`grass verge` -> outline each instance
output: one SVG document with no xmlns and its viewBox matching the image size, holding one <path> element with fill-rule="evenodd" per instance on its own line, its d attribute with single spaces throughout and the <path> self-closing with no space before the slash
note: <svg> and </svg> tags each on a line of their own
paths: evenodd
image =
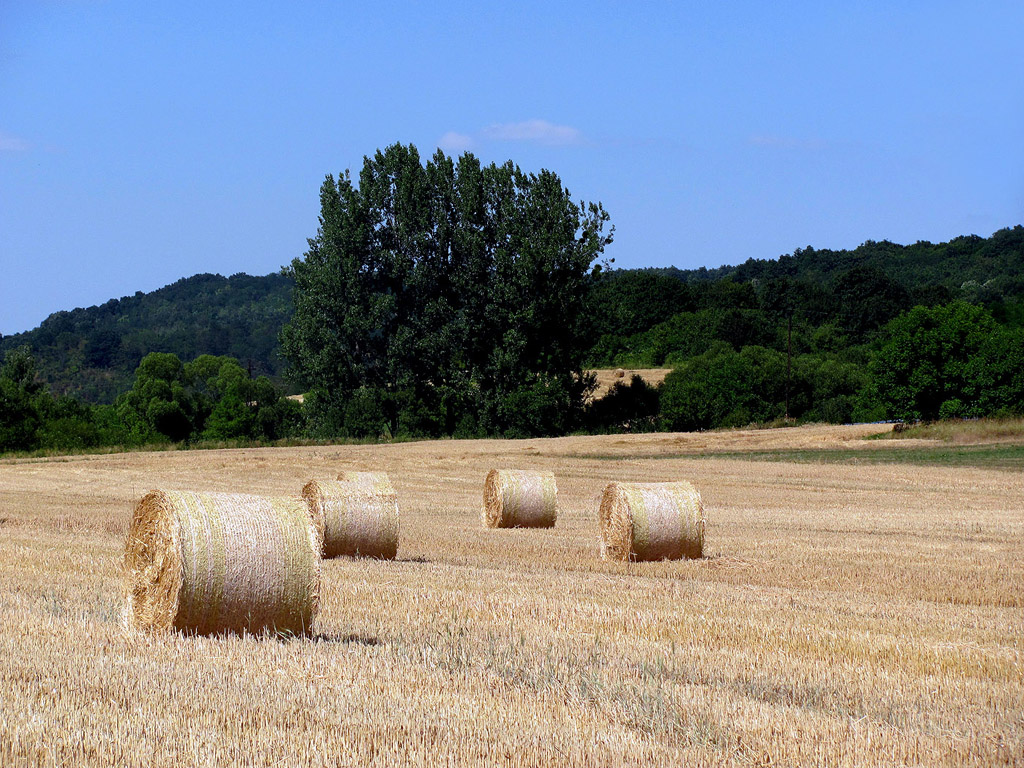
<svg viewBox="0 0 1024 768">
<path fill-rule="evenodd" d="M 1016 471 L 1024 470 L 1024 444 L 907 446 L 894 445 L 869 449 L 790 449 L 714 452 L 686 452 L 631 454 L 627 457 L 632 460 L 727 459 L 815 464 L 905 464 L 931 466 L 967 467 Z M 584 453 L 573 455 L 578 459 L 620 461 L 625 457 L 620 453 Z"/>
<path fill-rule="evenodd" d="M 878 435 L 872 439 L 887 440 L 896 440 L 912 438 L 938 440 L 955 443 L 981 443 L 998 441 L 1017 440 L 1024 441 L 1024 418 L 1015 417 L 1011 418 L 991 418 L 971 420 L 951 420 L 923 423 L 912 425 L 900 432 L 893 431 Z"/>
</svg>

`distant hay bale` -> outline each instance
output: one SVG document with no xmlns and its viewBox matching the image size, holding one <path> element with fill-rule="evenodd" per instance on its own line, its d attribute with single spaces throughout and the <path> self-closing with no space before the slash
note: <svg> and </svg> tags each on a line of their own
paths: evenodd
<svg viewBox="0 0 1024 768">
<path fill-rule="evenodd" d="M 319 607 L 320 564 L 319 538 L 301 499 L 264 498 L 245 494 L 152 490 L 137 503 L 127 537 L 124 562 L 129 592 L 124 618 L 125 628 L 159 631 L 173 629 L 201 634 L 271 631 L 296 634 L 308 634 Z"/>
<path fill-rule="evenodd" d="M 550 472 L 517 470 L 503 470 L 491 469 L 485 478 L 483 524 L 490 528 L 539 527 L 554 527 L 557 515 L 557 489 L 554 475 Z"/>
<path fill-rule="evenodd" d="M 309 510 L 322 534 L 324 558 L 331 558 L 343 555 L 361 556 L 392 559 L 396 556 L 399 544 L 399 510 L 395 491 L 386 473 L 356 472 L 343 472 L 337 481 L 310 481 L 303 489 L 302 494 Z"/>
<path fill-rule="evenodd" d="M 613 375 L 616 378 L 624 378 L 625 374 L 625 370 L 622 368 L 618 368 L 614 370 Z"/>
<path fill-rule="evenodd" d="M 700 494 L 690 482 L 680 481 L 665 483 L 610 483 L 604 491 L 599 511 L 602 556 L 611 560 L 658 560 L 702 557 L 705 520 Z"/>
</svg>

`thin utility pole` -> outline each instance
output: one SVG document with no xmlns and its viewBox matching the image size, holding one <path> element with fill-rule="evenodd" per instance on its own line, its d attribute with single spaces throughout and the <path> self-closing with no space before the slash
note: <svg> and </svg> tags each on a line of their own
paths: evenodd
<svg viewBox="0 0 1024 768">
<path fill-rule="evenodd" d="M 788 421 L 790 417 L 790 387 L 791 365 L 792 341 L 792 309 L 788 317 L 788 326 L 787 333 L 788 337 L 787 344 L 787 365 L 786 388 L 786 395 L 785 418 Z"/>
</svg>

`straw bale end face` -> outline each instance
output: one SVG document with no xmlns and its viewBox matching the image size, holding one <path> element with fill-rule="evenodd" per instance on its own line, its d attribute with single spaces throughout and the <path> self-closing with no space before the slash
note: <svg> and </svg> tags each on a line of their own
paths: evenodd
<svg viewBox="0 0 1024 768">
<path fill-rule="evenodd" d="M 124 562 L 128 594 L 125 623 L 130 628 L 158 631 L 173 629 L 202 634 L 229 632 L 272 632 L 301 635 L 310 632 L 319 606 L 320 563 L 318 534 L 300 499 L 268 499 L 251 495 L 154 490 L 146 494 L 136 506 L 126 542 Z"/>
<path fill-rule="evenodd" d="M 484 485 L 482 522 L 485 527 L 492 528 L 533 527 L 554 527 L 557 517 L 557 487 L 554 475 L 550 472 L 517 470 L 504 470 L 492 469 L 487 474 Z"/>
<path fill-rule="evenodd" d="M 599 510 L 599 524 L 601 539 L 601 554 L 604 559 L 623 561 L 644 561 L 670 559 L 699 558 L 703 556 L 705 517 L 700 494 L 690 482 L 681 481 L 669 483 L 611 483 L 605 489 Z"/>
<path fill-rule="evenodd" d="M 135 508 L 126 543 L 124 562 L 128 591 L 124 625 L 159 631 L 169 629 L 175 624 L 184 575 L 180 538 L 180 527 L 174 501 L 170 495 L 161 491 L 151 491 L 140 500 Z"/>
</svg>

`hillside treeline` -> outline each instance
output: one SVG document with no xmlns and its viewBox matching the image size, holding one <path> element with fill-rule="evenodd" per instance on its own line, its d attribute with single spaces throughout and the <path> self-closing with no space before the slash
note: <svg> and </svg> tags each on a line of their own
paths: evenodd
<svg viewBox="0 0 1024 768">
<path fill-rule="evenodd" d="M 65 395 L 54 395 L 42 384 L 30 349 L 25 346 L 7 352 L 0 370 L 0 451 L 30 451 L 39 450 L 72 451 L 96 447 L 128 447 L 200 441 L 272 441 L 305 434 L 302 406 L 264 376 L 253 378 L 233 357 L 202 355 L 186 364 L 172 353 L 149 353 L 136 369 L 131 387 L 112 404 L 92 405 Z"/>
<path fill-rule="evenodd" d="M 129 387 L 141 359 L 151 352 L 171 353 L 186 361 L 204 354 L 235 357 L 258 374 L 281 380 L 285 364 L 279 354 L 278 334 L 292 313 L 292 281 L 279 274 L 256 277 L 239 273 L 228 278 L 211 274 L 202 274 L 182 279 L 159 290 L 111 300 L 102 305 L 53 313 L 34 330 L 0 338 L 0 355 L 28 344 L 35 358 L 39 375 L 55 395 L 69 395 L 90 403 L 111 403 Z"/>
<path fill-rule="evenodd" d="M 886 418 L 912 420 L 1024 414 L 1024 326 L 1000 323 L 988 308 L 960 301 L 930 307 L 916 306 L 888 323 L 871 343 L 841 349 L 814 348 L 791 355 L 770 346 L 746 345 L 737 348 L 726 340 L 708 337 L 705 351 L 679 361 L 659 389 L 649 386 L 639 377 L 617 383 L 605 397 L 582 403 L 568 424 L 565 411 L 548 423 L 549 411 L 521 398 L 513 402 L 521 410 L 511 428 L 491 431 L 457 424 L 456 436 L 561 434 L 567 431 L 612 432 L 702 429 L 779 421 L 788 411 L 793 420 L 837 422 Z M 417 431 L 400 422 L 396 434 L 376 404 L 364 410 L 349 406 L 343 415 L 350 420 L 331 434 L 316 411 L 289 397 L 265 375 L 254 378 L 233 358 L 204 355 L 185 363 L 171 353 L 150 353 L 139 364 L 131 388 L 109 405 L 90 405 L 68 396 L 54 396 L 41 381 L 28 346 L 7 352 L 0 370 L 0 452 L 44 450 L 73 451 L 92 447 L 213 442 L 220 444 L 264 442 L 293 438 L 428 436 L 438 432 Z M 803 332 L 803 341 L 828 338 L 832 330 Z"/>
<path fill-rule="evenodd" d="M 676 429 L 696 429 L 772 421 L 786 416 L 802 420 L 838 422 L 973 416 L 1020 412 L 1024 405 L 1021 388 L 1011 383 L 1024 319 L 1024 284 L 1013 273 L 981 272 L 979 265 L 1018 270 L 1024 255 L 1024 227 L 996 232 L 990 239 L 961 238 L 948 244 L 949 263 L 943 267 L 934 257 L 944 249 L 924 244 L 909 247 L 917 256 L 900 259 L 891 244 L 866 244 L 855 252 L 823 252 L 821 265 L 807 259 L 808 249 L 778 262 L 750 262 L 738 268 L 723 268 L 706 280 L 701 272 L 681 273 L 669 270 L 618 271 L 602 275 L 594 289 L 595 315 L 603 332 L 586 357 L 589 367 L 673 367 L 664 386 L 656 424 Z M 977 259 L 966 272 L 985 280 L 970 279 L 951 287 L 949 275 L 958 269 L 967 251 Z"/>
<path fill-rule="evenodd" d="M 710 270 L 616 270 L 600 260 L 612 234 L 602 207 L 574 201 L 555 173 L 526 174 L 511 163 L 484 165 L 469 153 L 454 159 L 439 151 L 425 163 L 412 145 L 395 145 L 366 158 L 358 176 L 327 177 L 321 188 L 320 225 L 305 254 L 280 274 L 264 277 L 199 275 L 155 292 L 52 316 L 34 331 L 0 339 L 0 451 L 199 441 L 566 434 L 575 431 L 690 430 L 791 420 L 836 422 L 983 416 L 1024 412 L 1024 226 L 937 244 L 866 243 L 851 251 L 799 249 L 791 255 Z M 672 367 L 661 388 L 625 380 L 604 398 L 593 401 L 591 367 Z M 286 391 L 307 393 L 304 406 L 283 397 Z"/>
<path fill-rule="evenodd" d="M 608 271 L 598 288 L 588 337 L 586 363 L 665 364 L 686 355 L 680 344 L 663 354 L 665 329 L 655 328 L 680 313 L 704 310 L 762 309 L 774 328 L 791 313 L 797 326 L 837 328 L 850 331 L 838 344 L 856 344 L 892 317 L 916 305 L 932 306 L 958 299 L 987 307 L 1000 324 L 1021 324 L 1019 300 L 1024 296 L 1024 227 L 1016 226 L 984 238 L 972 235 L 937 244 L 921 242 L 906 246 L 870 240 L 852 251 L 803 248 L 774 260 L 750 260 L 738 266 L 691 270 L 668 268 Z M 36 329 L 0 338 L 0 355 L 28 344 L 35 358 L 39 376 L 54 395 L 70 395 L 88 403 L 111 403 L 128 388 L 140 360 L 151 351 L 171 353 L 186 361 L 204 354 L 235 357 L 256 376 L 265 375 L 284 386 L 287 363 L 280 350 L 280 331 L 293 315 L 293 278 L 286 274 L 221 276 L 202 273 L 154 291 L 111 300 L 100 306 L 54 313 Z M 706 318 L 702 322 L 741 322 Z M 649 330 L 648 338 L 630 338 Z"/>
</svg>

